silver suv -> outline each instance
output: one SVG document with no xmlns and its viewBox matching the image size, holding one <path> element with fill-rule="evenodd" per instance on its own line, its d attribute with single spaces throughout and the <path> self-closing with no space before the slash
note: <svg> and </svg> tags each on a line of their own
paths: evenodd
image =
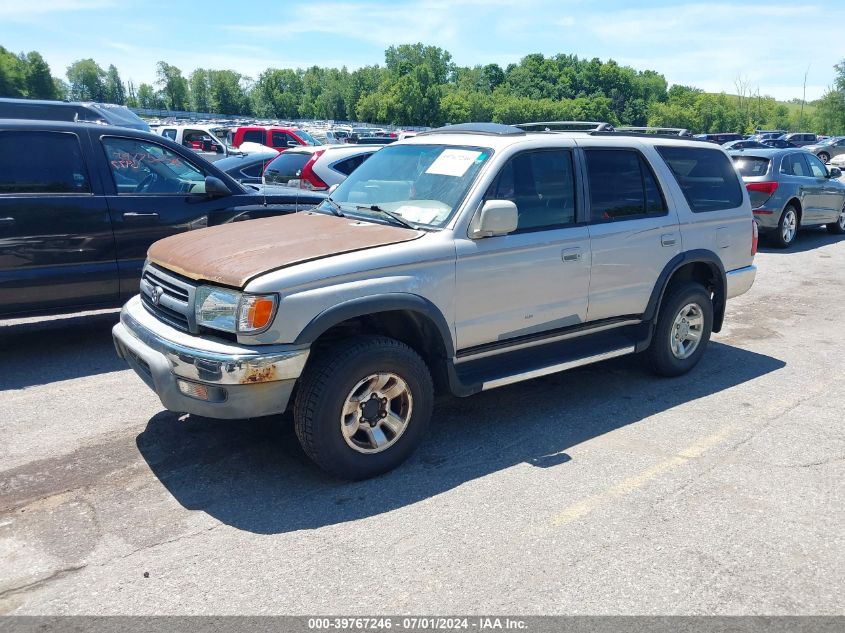
<svg viewBox="0 0 845 633">
<path fill-rule="evenodd" d="M 291 405 L 297 434 L 306 453 L 325 470 L 345 478 L 368 478 L 393 468 L 407 458 L 425 435 L 436 391 L 462 396 L 639 351 L 658 375 L 676 376 L 691 370 L 702 357 L 712 332 L 721 330 L 727 300 L 749 290 L 755 278 L 756 227 L 747 194 L 727 154 L 716 145 L 654 135 L 605 131 L 554 131 L 489 124 L 465 124 L 430 131 L 383 148 L 349 176 L 322 205 L 309 212 L 206 229 L 164 239 L 150 248 L 139 295 L 127 303 L 113 332 L 118 353 L 158 395 L 166 409 L 217 418 L 243 418 L 282 413 Z"/>
</svg>

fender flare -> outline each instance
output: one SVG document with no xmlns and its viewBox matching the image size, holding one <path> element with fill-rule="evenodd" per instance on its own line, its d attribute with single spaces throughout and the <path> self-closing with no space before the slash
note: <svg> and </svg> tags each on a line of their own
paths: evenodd
<svg viewBox="0 0 845 633">
<path fill-rule="evenodd" d="M 321 335 L 332 327 L 352 318 L 390 311 L 407 311 L 417 313 L 425 317 L 435 325 L 441 337 L 447 358 L 454 358 L 455 352 L 451 331 L 445 318 L 437 306 L 427 299 L 418 295 L 407 293 L 389 293 L 380 295 L 366 296 L 341 303 L 325 310 L 312 319 L 302 330 L 293 343 L 297 345 L 311 345 Z"/>
<path fill-rule="evenodd" d="M 695 249 L 678 255 L 668 262 L 659 276 L 651 295 L 643 316 L 643 320 L 655 322 L 667 288 L 672 277 L 680 268 L 688 264 L 701 262 L 707 264 L 715 274 L 717 285 L 714 291 L 714 307 L 713 332 L 720 332 L 725 315 L 727 279 L 723 264 L 717 255 L 710 250 L 702 249 Z"/>
</svg>

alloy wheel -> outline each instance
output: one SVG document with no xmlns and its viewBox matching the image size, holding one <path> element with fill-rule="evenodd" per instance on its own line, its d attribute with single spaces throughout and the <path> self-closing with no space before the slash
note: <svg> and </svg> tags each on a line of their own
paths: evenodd
<svg viewBox="0 0 845 633">
<path fill-rule="evenodd" d="M 350 448 L 362 453 L 376 453 L 386 450 L 395 444 L 407 428 L 413 410 L 413 398 L 408 384 L 399 376 L 393 373 L 385 372 L 370 375 L 359 381 L 346 398 L 340 419 L 341 430 L 345 441 Z"/>
<path fill-rule="evenodd" d="M 688 359 L 697 349 L 702 337 L 704 325 L 704 318 L 701 306 L 696 303 L 687 303 L 677 314 L 670 332 L 670 344 L 673 355 L 680 360 Z"/>
</svg>

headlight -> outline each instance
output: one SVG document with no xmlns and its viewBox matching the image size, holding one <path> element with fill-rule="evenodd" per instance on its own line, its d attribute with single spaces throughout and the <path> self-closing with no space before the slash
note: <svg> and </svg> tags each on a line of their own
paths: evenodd
<svg viewBox="0 0 845 633">
<path fill-rule="evenodd" d="M 195 313 L 197 325 L 233 333 L 254 333 L 264 329 L 271 323 L 276 307 L 277 295 L 253 295 L 223 288 L 208 286 L 200 286 L 195 293 Z"/>
</svg>

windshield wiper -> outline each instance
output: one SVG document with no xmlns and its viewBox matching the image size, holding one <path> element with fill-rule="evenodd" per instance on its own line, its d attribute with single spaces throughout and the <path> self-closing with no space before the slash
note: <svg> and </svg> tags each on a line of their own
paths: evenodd
<svg viewBox="0 0 845 633">
<path fill-rule="evenodd" d="M 333 214 L 339 217 L 345 217 L 345 215 L 342 211 L 340 205 L 329 197 L 328 197 L 323 200 L 328 203 L 329 207 Z"/>
<path fill-rule="evenodd" d="M 395 213 L 382 208 L 380 206 L 373 204 L 375 205 L 356 205 L 356 209 L 363 210 L 368 210 L 378 212 L 383 214 L 397 223 L 407 228 L 410 228 L 416 230 L 420 230 L 420 226 L 410 222 L 399 215 Z"/>
</svg>

